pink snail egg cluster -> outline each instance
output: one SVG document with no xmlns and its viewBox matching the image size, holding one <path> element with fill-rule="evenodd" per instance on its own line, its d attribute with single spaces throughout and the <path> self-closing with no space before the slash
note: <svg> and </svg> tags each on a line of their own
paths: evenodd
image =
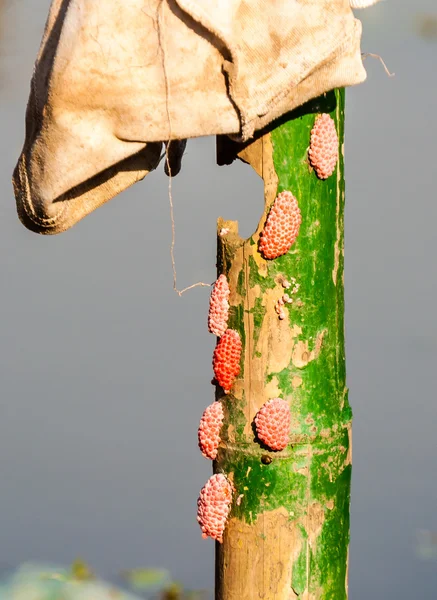
<svg viewBox="0 0 437 600">
<path fill-rule="evenodd" d="M 198 499 L 197 520 L 201 528 L 203 538 L 211 537 L 221 543 L 223 540 L 223 534 L 231 506 L 233 489 L 229 481 L 223 474 L 219 473 L 211 476 L 201 491 Z"/>
<path fill-rule="evenodd" d="M 338 137 L 334 120 L 326 112 L 317 118 L 311 133 L 311 137 L 309 153 L 310 162 L 316 173 L 320 179 L 326 179 L 331 176 L 335 169 L 338 159 L 339 154 L 338 141 Z"/>
<path fill-rule="evenodd" d="M 288 251 L 295 241 L 298 235 L 301 222 L 301 213 L 296 198 L 288 191 L 282 191 L 276 198 L 270 210 L 263 230 L 260 235 L 259 248 L 260 251 L 266 259 L 274 259 L 288 252 Z"/>
<path fill-rule="evenodd" d="M 212 460 L 216 459 L 218 447 L 220 442 L 220 432 L 224 418 L 224 414 L 222 404 L 217 401 L 206 408 L 200 421 L 198 432 L 198 441 L 199 447 L 203 456 Z"/>
<path fill-rule="evenodd" d="M 227 328 L 228 315 L 229 311 L 229 298 L 230 292 L 228 282 L 225 275 L 221 274 L 217 280 L 211 292 L 209 307 L 208 326 L 209 331 L 219 337 L 223 335 Z"/>
<path fill-rule="evenodd" d="M 279 398 L 273 398 L 264 404 L 255 417 L 255 422 L 256 432 L 259 440 L 272 450 L 278 451 L 286 448 L 289 442 L 289 433 L 291 420 L 290 409 L 287 401 Z"/>
<path fill-rule="evenodd" d="M 228 328 L 219 341 L 214 351 L 213 360 L 213 367 L 216 380 L 226 393 L 228 393 L 240 371 L 240 362 L 242 346 L 241 340 L 237 331 Z"/>
</svg>

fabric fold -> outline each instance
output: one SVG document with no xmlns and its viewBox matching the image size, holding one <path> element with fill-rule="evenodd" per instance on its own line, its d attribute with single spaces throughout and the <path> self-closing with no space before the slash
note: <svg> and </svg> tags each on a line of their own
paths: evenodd
<svg viewBox="0 0 437 600">
<path fill-rule="evenodd" d="M 40 233 L 57 233 L 69 228 L 87 214 L 143 177 L 158 165 L 163 142 L 207 135 L 228 134 L 247 141 L 256 131 L 297 106 L 334 88 L 357 84 L 365 79 L 360 50 L 361 24 L 354 17 L 348 0 L 150 0 L 104 0 L 53 0 L 35 67 L 26 117 L 26 137 L 13 179 L 19 217 L 27 227 Z"/>
</svg>

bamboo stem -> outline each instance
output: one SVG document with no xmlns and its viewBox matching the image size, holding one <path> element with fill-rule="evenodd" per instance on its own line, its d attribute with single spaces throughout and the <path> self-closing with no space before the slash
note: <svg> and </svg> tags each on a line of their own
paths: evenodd
<svg viewBox="0 0 437 600">
<path fill-rule="evenodd" d="M 238 331 L 243 343 L 242 371 L 230 395 L 217 388 L 217 398 L 221 398 L 226 411 L 222 439 L 214 470 L 225 473 L 233 482 L 235 489 L 234 503 L 222 544 L 216 544 L 216 600 L 317 600 L 345 600 L 347 596 L 347 557 L 349 537 L 349 507 L 351 464 L 351 411 L 347 398 L 344 349 L 343 248 L 344 171 L 343 158 L 344 119 L 344 91 L 335 91 L 295 112 L 287 120 L 246 147 L 235 147 L 239 158 L 249 163 L 265 181 L 265 210 L 256 232 L 246 241 L 239 237 L 237 223 L 218 219 L 218 272 L 227 274 L 231 291 L 229 327 Z M 288 253 L 274 260 L 264 260 L 258 250 L 258 240 L 268 211 L 278 192 L 289 189 L 298 200 L 303 219 L 299 237 Z M 334 174 L 325 181 L 319 180 L 308 164 L 307 155 L 311 131 L 315 118 L 314 112 L 329 112 L 336 122 L 340 148 L 340 159 Z M 253 419 L 263 404 L 276 396 L 290 401 L 292 420 L 290 444 L 283 452 L 272 452 L 261 446 L 253 432 Z M 293 283 L 293 303 L 287 305 L 285 319 L 279 320 L 274 305 L 284 295 L 283 279 Z M 219 162 L 230 162 L 222 153 Z"/>
</svg>

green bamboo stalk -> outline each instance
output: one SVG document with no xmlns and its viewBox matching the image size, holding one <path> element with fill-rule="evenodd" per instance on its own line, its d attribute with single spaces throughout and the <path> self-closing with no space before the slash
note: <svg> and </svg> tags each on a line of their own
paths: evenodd
<svg viewBox="0 0 437 600">
<path fill-rule="evenodd" d="M 216 544 L 216 600 L 323 600 L 345 600 L 347 596 L 347 577 L 351 464 L 351 410 L 348 402 L 345 377 L 343 272 L 344 176 L 343 150 L 344 128 L 344 91 L 338 89 L 288 116 L 287 120 L 239 152 L 239 156 L 254 167 L 265 183 L 265 211 L 256 232 L 247 241 L 239 238 L 237 222 L 218 220 L 218 272 L 227 274 L 231 291 L 229 327 L 238 331 L 244 345 L 239 378 L 227 396 L 217 387 L 217 397 L 222 399 L 225 409 L 225 421 L 221 435 L 222 439 L 214 470 L 225 473 L 232 481 L 235 488 L 234 502 L 222 544 Z M 288 189 L 298 200 L 302 215 L 302 223 L 297 241 L 288 253 L 274 260 L 264 261 L 258 250 L 258 240 L 268 211 L 277 194 Z M 262 405 L 273 396 L 289 400 L 292 414 L 291 443 L 283 452 L 272 452 L 260 446 L 253 433 L 253 418 Z M 308 146 L 316 115 L 327 111 L 335 120 L 339 139 L 340 157 L 335 173 L 324 182 L 318 179 L 308 163 Z M 281 283 L 283 277 L 300 285 L 283 321 L 278 319 L 275 304 L 285 291 Z"/>
</svg>

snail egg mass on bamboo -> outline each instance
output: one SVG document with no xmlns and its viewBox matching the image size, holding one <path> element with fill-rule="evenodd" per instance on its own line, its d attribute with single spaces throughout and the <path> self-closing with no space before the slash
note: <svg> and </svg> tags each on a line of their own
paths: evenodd
<svg viewBox="0 0 437 600">
<path fill-rule="evenodd" d="M 209 306 L 208 323 L 208 328 L 209 332 L 214 334 L 219 337 L 223 335 L 227 328 L 229 308 L 229 298 L 230 292 L 228 282 L 225 275 L 221 274 L 215 283 L 211 293 Z"/>
<path fill-rule="evenodd" d="M 198 442 L 202 455 L 206 458 L 213 460 L 216 459 L 218 447 L 220 443 L 220 432 L 224 418 L 223 408 L 221 402 L 217 401 L 206 408 L 201 418 L 198 430 Z"/>
<path fill-rule="evenodd" d="M 218 383 L 223 389 L 228 394 L 236 378 L 240 372 L 240 362 L 242 346 L 241 340 L 237 331 L 228 328 L 219 341 L 214 351 L 213 358 L 213 366 L 215 377 Z"/>
<path fill-rule="evenodd" d="M 288 251 L 295 241 L 298 235 L 301 222 L 301 213 L 296 199 L 290 191 L 282 191 L 276 198 L 270 210 L 264 227 L 260 235 L 259 245 L 259 249 L 265 259 L 274 259 L 288 252 Z"/>
<path fill-rule="evenodd" d="M 266 446 L 272 450 L 280 451 L 286 448 L 289 442 L 290 429 L 291 419 L 290 410 L 288 402 L 280 398 L 273 398 L 265 403 L 258 412 L 255 418 L 256 433 L 259 440 Z"/>
<path fill-rule="evenodd" d="M 201 490 L 198 500 L 197 520 L 201 528 L 203 538 L 211 537 L 221 543 L 223 540 L 223 534 L 231 506 L 233 489 L 231 484 L 224 474 L 219 473 L 211 476 Z"/>
<path fill-rule="evenodd" d="M 320 179 L 326 179 L 331 176 L 335 169 L 338 160 L 339 152 L 339 143 L 335 123 L 329 114 L 325 113 L 317 117 L 313 128 L 311 132 L 309 155 L 310 162 L 316 173 Z"/>
</svg>

